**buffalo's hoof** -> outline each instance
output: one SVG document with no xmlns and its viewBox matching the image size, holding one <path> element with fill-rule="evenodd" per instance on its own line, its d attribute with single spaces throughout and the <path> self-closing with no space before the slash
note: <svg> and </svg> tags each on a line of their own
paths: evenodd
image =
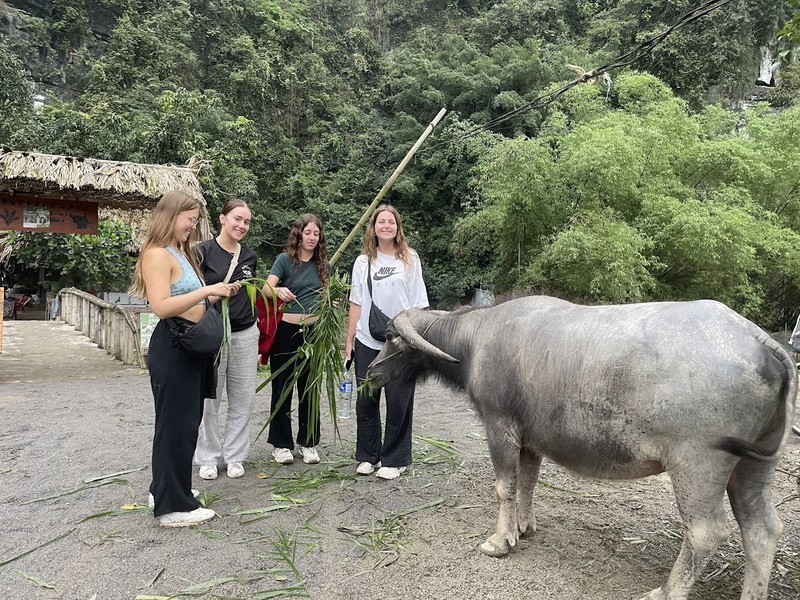
<svg viewBox="0 0 800 600">
<path fill-rule="evenodd" d="M 491 541 L 487 540 L 480 547 L 480 551 L 485 554 L 489 556 L 496 557 L 500 557 L 504 556 L 508 554 L 509 550 L 507 546 L 503 548 L 495 546 Z"/>
</svg>

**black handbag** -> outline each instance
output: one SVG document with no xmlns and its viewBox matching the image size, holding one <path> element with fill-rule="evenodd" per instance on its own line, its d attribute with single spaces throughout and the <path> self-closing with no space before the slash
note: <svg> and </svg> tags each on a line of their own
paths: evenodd
<svg viewBox="0 0 800 600">
<path fill-rule="evenodd" d="M 370 275 L 370 265 L 368 261 L 367 276 L 367 284 L 369 293 L 371 298 L 371 303 L 368 324 L 370 336 L 381 343 L 386 341 L 385 333 L 388 325 L 391 319 L 376 306 L 372 292 L 372 287 Z"/>
<path fill-rule="evenodd" d="M 202 318 L 196 323 L 180 317 L 174 317 L 166 319 L 171 333 L 180 345 L 189 353 L 200 358 L 209 358 L 217 355 L 220 350 L 223 340 L 223 324 L 221 314 L 207 303 L 206 311 Z"/>
</svg>

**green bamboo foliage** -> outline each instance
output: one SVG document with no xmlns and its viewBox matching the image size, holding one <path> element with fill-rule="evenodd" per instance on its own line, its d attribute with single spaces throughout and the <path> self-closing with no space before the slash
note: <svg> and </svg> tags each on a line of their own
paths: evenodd
<svg viewBox="0 0 800 600">
<path fill-rule="evenodd" d="M 254 315 L 256 311 L 256 302 L 257 294 L 261 295 L 264 301 L 266 307 L 270 307 L 269 298 L 263 291 L 264 287 L 268 288 L 273 295 L 275 290 L 264 278 L 248 278 L 248 279 L 239 280 L 248 295 L 253 313 Z M 226 297 L 221 299 L 221 313 L 223 325 L 223 341 L 215 360 L 218 365 L 223 350 L 230 349 L 232 335 L 232 331 L 230 321 L 230 298 Z M 277 314 L 277 310 L 271 314 L 267 315 L 268 319 L 275 318 Z"/>
<path fill-rule="evenodd" d="M 258 277 L 251 277 L 248 279 L 243 279 L 239 281 L 250 299 L 250 309 L 256 314 L 256 299 L 259 293 L 264 300 L 264 305 L 269 311 L 274 305 L 270 303 L 271 298 L 264 293 L 264 287 L 268 288 L 273 296 L 277 297 L 275 290 L 266 280 Z M 222 316 L 222 344 L 217 352 L 216 361 L 218 364 L 223 350 L 230 349 L 232 329 L 231 328 L 231 317 L 230 298 L 222 298 L 220 306 L 220 313 Z M 272 319 L 276 317 L 278 309 L 272 308 L 272 313 L 267 313 L 267 319 Z"/>
<path fill-rule="evenodd" d="M 336 271 L 330 277 L 326 286 L 321 290 L 317 312 L 318 319 L 312 327 L 306 327 L 305 343 L 299 348 L 294 362 L 288 361 L 277 371 L 271 372 L 267 378 L 256 387 L 256 394 L 260 391 L 285 369 L 293 369 L 283 393 L 278 402 L 278 407 L 290 399 L 301 372 L 307 367 L 309 372 L 308 383 L 309 403 L 309 432 L 314 431 L 317 425 L 316 419 L 323 400 L 323 390 L 327 399 L 330 416 L 335 432 L 338 438 L 336 395 L 337 384 L 344 370 L 342 345 L 347 325 L 346 297 L 350 288 L 349 277 Z M 270 306 L 263 291 L 265 285 L 272 290 L 266 280 L 255 278 L 241 280 L 255 311 L 256 294 L 261 294 L 265 301 L 266 306 Z M 230 322 L 227 307 L 229 299 L 224 297 L 222 308 L 226 344 L 230 338 Z M 260 437 L 273 418 L 272 413 L 259 432 Z M 273 313 L 267 318 L 274 318 L 278 315 Z"/>
<path fill-rule="evenodd" d="M 330 416 L 336 436 L 339 436 L 337 420 L 336 391 L 337 383 L 343 372 L 342 342 L 346 327 L 345 299 L 350 286 L 348 277 L 339 275 L 338 271 L 331 275 L 325 288 L 321 291 L 317 313 L 318 318 L 314 325 L 306 330 L 305 343 L 299 348 L 294 362 L 288 362 L 278 371 L 270 373 L 269 377 L 257 387 L 257 392 L 269 383 L 285 368 L 294 368 L 277 406 L 279 407 L 286 401 L 290 401 L 293 390 L 296 386 L 300 373 L 307 368 L 309 372 L 308 380 L 309 432 L 314 431 L 317 425 L 316 416 L 320 411 L 324 391 L 327 398 Z M 260 431 L 259 436 L 267 428 L 273 416 L 272 414 Z"/>
<path fill-rule="evenodd" d="M 223 340 L 219 350 L 215 358 L 215 364 L 219 365 L 223 351 L 230 348 L 232 332 L 230 320 L 230 313 L 229 298 L 226 297 L 222 299 L 220 310 L 223 324 Z"/>
</svg>

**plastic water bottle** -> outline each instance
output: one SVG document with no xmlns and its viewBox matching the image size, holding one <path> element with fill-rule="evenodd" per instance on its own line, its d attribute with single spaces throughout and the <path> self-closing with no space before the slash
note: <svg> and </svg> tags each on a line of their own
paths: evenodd
<svg viewBox="0 0 800 600">
<path fill-rule="evenodd" d="M 338 385 L 337 404 L 337 417 L 340 419 L 349 419 L 352 413 L 351 411 L 352 399 L 353 383 L 348 373 L 345 371 Z"/>
<path fill-rule="evenodd" d="M 337 417 L 340 419 L 349 419 L 352 415 L 352 399 L 353 383 L 350 372 L 351 360 L 349 359 L 345 362 L 343 373 L 338 385 L 337 402 Z"/>
</svg>

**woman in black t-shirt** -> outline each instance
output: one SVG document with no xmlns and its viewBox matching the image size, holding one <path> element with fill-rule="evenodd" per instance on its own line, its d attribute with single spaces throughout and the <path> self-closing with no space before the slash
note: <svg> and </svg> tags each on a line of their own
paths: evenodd
<svg viewBox="0 0 800 600">
<path fill-rule="evenodd" d="M 295 220 L 289 235 L 286 250 L 275 260 L 267 280 L 270 286 L 264 286 L 264 293 L 270 296 L 274 293 L 286 303 L 270 355 L 270 366 L 272 373 L 276 373 L 287 362 L 294 361 L 309 329 L 317 319 L 316 313 L 320 293 L 328 280 L 330 267 L 326 259 L 326 244 L 322 224 L 318 217 L 310 213 L 302 215 Z M 291 393 L 279 408 L 278 403 L 292 375 L 288 368 L 274 377 L 272 382 L 271 421 L 269 431 L 268 442 L 274 445 L 273 458 L 280 464 L 289 464 L 294 461 L 291 416 Z M 303 461 L 308 464 L 318 463 L 320 459 L 316 448 L 320 438 L 320 418 L 318 405 L 313 414 L 307 397 L 308 371 L 307 366 L 297 379 L 299 400 L 298 409 L 298 430 L 297 441 Z"/>
<path fill-rule="evenodd" d="M 219 464 L 227 464 L 227 475 L 233 479 L 244 475 L 244 463 L 250 448 L 250 424 L 256 385 L 259 332 L 256 323 L 256 316 L 246 291 L 240 290 L 230 300 L 231 341 L 220 358 L 216 399 L 206 398 L 194 459 L 199 466 L 199 476 L 209 481 L 217 477 Z M 237 247 L 241 247 L 238 260 L 232 271 L 229 283 L 253 277 L 257 266 L 257 258 L 254 252 L 240 243 L 249 230 L 252 212 L 244 201 L 236 199 L 230 201 L 224 206 L 220 215 L 220 234 L 214 239 L 203 242 L 196 247 L 196 254 L 205 279 L 209 284 L 223 281 L 229 272 Z M 227 391 L 227 406 L 226 429 L 223 442 L 220 434 L 218 415 L 223 390 Z"/>
</svg>

